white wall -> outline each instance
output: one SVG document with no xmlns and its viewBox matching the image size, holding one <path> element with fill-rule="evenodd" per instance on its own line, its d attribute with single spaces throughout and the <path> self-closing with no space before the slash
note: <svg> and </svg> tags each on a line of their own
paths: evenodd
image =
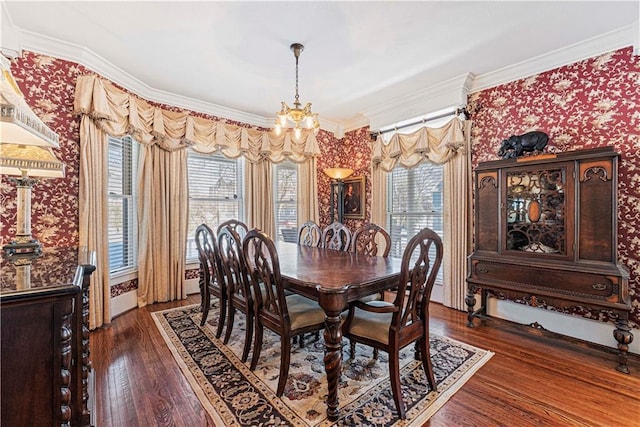
<svg viewBox="0 0 640 427">
<path fill-rule="evenodd" d="M 499 318 L 522 324 L 531 324 L 536 322 L 545 329 L 554 332 L 579 339 L 617 349 L 617 342 L 613 336 L 614 324 L 589 319 L 578 316 L 560 313 L 545 309 L 532 307 L 496 298 L 487 298 L 487 314 Z M 629 346 L 629 352 L 640 355 L 640 330 L 633 328 L 634 340 Z M 477 306 L 479 306 L 479 296 L 476 296 Z"/>
<path fill-rule="evenodd" d="M 124 313 L 137 307 L 137 289 L 117 296 L 111 299 L 111 316 L 114 318 Z M 185 281 L 186 290 L 188 295 L 199 293 L 199 289 L 198 278 L 194 279 L 189 279 Z M 137 273 L 119 276 L 112 278 L 111 285 L 112 286 L 122 283 L 137 277 Z M 198 264 L 187 264 L 186 269 L 189 270 L 198 268 Z"/>
</svg>

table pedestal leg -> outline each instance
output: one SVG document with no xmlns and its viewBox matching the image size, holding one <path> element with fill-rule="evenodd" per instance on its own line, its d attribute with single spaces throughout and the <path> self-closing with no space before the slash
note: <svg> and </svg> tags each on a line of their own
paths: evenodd
<svg viewBox="0 0 640 427">
<path fill-rule="evenodd" d="M 341 374 L 342 356 L 341 312 L 346 306 L 346 295 L 338 293 L 320 293 L 320 305 L 324 310 L 326 315 L 325 320 L 325 328 L 324 332 L 325 348 L 324 362 L 328 385 L 327 406 L 327 415 L 330 421 L 338 420 L 339 414 L 338 387 Z"/>
</svg>

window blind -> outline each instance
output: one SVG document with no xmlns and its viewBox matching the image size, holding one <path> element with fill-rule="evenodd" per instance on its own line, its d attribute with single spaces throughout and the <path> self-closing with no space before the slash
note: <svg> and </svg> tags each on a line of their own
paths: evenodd
<svg viewBox="0 0 640 427">
<path fill-rule="evenodd" d="M 108 219 L 109 272 L 113 273 L 124 270 L 135 269 L 137 265 L 137 220 L 135 187 L 137 167 L 137 147 L 132 138 L 128 137 L 119 138 L 109 137 L 108 142 L 109 146 L 108 153 Z"/>
<path fill-rule="evenodd" d="M 390 256 L 401 258 L 408 241 L 423 228 L 427 227 L 433 230 L 444 240 L 443 215 L 443 166 L 425 162 L 411 169 L 405 169 L 397 166 L 389 175 L 388 189 L 389 193 L 388 201 L 389 207 L 388 217 L 392 246 Z M 442 284 L 442 268 L 437 279 Z"/>
<path fill-rule="evenodd" d="M 195 230 L 203 222 L 216 231 L 219 224 L 230 219 L 237 219 L 242 220 L 242 165 L 240 159 L 229 159 L 219 154 L 211 155 L 205 155 L 190 151 L 188 155 L 188 176 L 189 208 L 187 246 L 187 260 L 195 260 L 198 256 L 195 241 Z"/>
<path fill-rule="evenodd" d="M 285 161 L 274 166 L 274 176 L 275 211 L 276 233 L 277 239 L 292 242 L 297 242 L 297 167 L 293 162 Z"/>
</svg>

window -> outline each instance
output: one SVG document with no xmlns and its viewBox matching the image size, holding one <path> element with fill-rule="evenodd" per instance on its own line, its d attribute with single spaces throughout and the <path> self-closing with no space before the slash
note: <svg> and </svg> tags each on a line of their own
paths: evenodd
<svg viewBox="0 0 640 427">
<path fill-rule="evenodd" d="M 387 175 L 387 211 L 388 225 L 393 246 L 389 256 L 401 258 L 409 239 L 424 227 L 430 228 L 440 236 L 444 244 L 446 244 L 444 233 L 443 203 L 444 193 L 443 182 L 444 166 L 425 162 L 411 169 L 405 169 L 399 166 Z M 451 112 L 452 108 L 447 108 L 433 113 L 434 119 L 429 122 L 429 127 L 436 128 L 445 124 L 452 118 L 448 115 L 443 113 Z M 432 301 L 442 301 L 442 290 L 435 287 L 431 297 Z M 406 133 L 414 132 L 424 125 L 423 123 L 407 127 L 401 132 Z M 436 279 L 436 285 L 443 285 L 443 267 L 441 266 Z M 413 118 L 396 125 L 401 126 L 405 123 L 415 123 L 418 118 Z"/>
<path fill-rule="evenodd" d="M 275 213 L 276 233 L 277 239 L 292 242 L 297 242 L 297 165 L 289 161 L 286 161 L 275 165 L 273 169 L 274 177 Z"/>
<path fill-rule="evenodd" d="M 219 154 L 205 155 L 190 151 L 188 155 L 188 172 L 189 210 L 187 244 L 187 260 L 196 260 L 198 255 L 195 240 L 195 229 L 204 222 L 216 232 L 217 228 L 221 223 L 230 219 L 242 219 L 242 159 L 229 159 Z"/>
<path fill-rule="evenodd" d="M 388 176 L 388 210 L 389 226 L 392 242 L 391 256 L 401 258 L 408 240 L 424 227 L 428 227 L 437 233 L 444 241 L 443 224 L 443 166 L 425 162 L 411 169 L 407 169 L 397 166 Z M 442 267 L 439 272 L 437 282 L 442 283 Z"/>
<path fill-rule="evenodd" d="M 121 138 L 108 137 L 108 235 L 109 257 L 109 273 L 136 269 L 137 265 L 137 219 L 136 202 L 137 162 L 137 143 L 129 136 Z"/>
</svg>

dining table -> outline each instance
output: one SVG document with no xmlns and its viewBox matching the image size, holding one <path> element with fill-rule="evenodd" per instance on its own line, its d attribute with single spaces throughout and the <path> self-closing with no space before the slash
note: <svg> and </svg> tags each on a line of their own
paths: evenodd
<svg viewBox="0 0 640 427">
<path fill-rule="evenodd" d="M 276 244 L 282 280 L 286 289 L 317 301 L 325 313 L 325 327 L 323 336 L 325 344 L 324 362 L 328 386 L 327 403 L 327 418 L 335 422 L 339 416 L 338 388 L 342 367 L 342 335 L 341 328 L 343 312 L 347 309 L 350 303 L 364 297 L 380 293 L 387 289 L 395 288 L 400 275 L 401 260 L 396 258 L 375 256 L 344 251 L 300 245 L 279 240 Z"/>
</svg>

